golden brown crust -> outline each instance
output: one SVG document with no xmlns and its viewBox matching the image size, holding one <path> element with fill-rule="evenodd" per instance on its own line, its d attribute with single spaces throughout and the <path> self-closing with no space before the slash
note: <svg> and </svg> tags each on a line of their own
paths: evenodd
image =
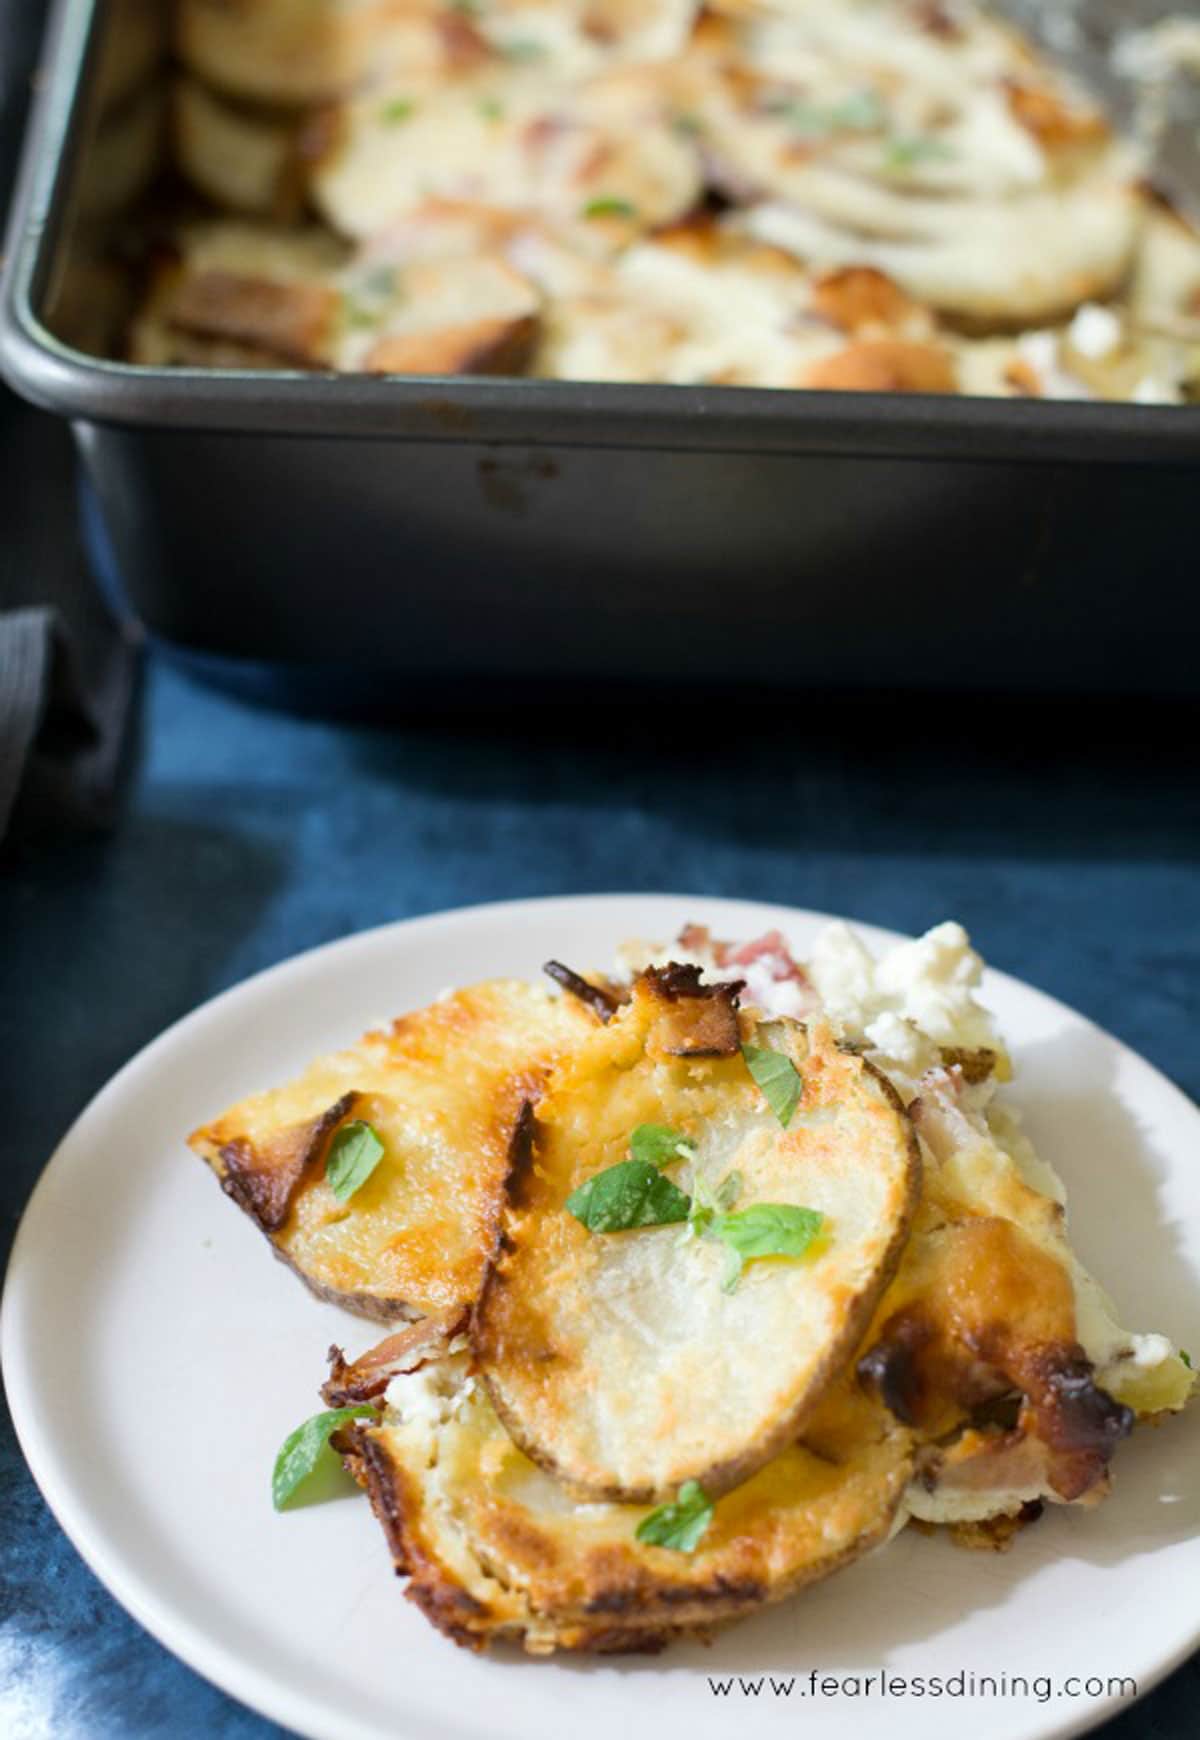
<svg viewBox="0 0 1200 1740">
<path fill-rule="evenodd" d="M 918 305 L 886 274 L 873 267 L 851 266 L 825 274 L 816 280 L 813 289 L 813 305 L 816 312 L 842 330 L 852 334 L 873 326 L 897 327 L 918 312 Z"/>
<path fill-rule="evenodd" d="M 213 1149 L 213 1144 L 199 1132 L 191 1139 L 195 1147 L 220 1169 L 222 1189 L 268 1234 L 277 1232 L 287 1221 L 296 1194 L 306 1175 L 323 1155 L 336 1128 L 351 1116 L 359 1096 L 349 1092 L 310 1122 L 283 1130 L 258 1147 L 240 1135 Z"/>
<path fill-rule="evenodd" d="M 491 981 L 463 990 L 365 1037 L 353 1049 L 319 1061 L 288 1086 L 243 1101 L 189 1138 L 234 1200 L 257 1220 L 277 1252 L 317 1294 L 377 1321 L 390 1322 L 471 1304 L 492 1251 L 512 1132 L 526 1102 L 541 1095 L 552 1062 L 595 1028 L 597 1019 L 571 999 L 558 999 L 522 981 Z M 351 1115 L 373 1125 L 383 1144 L 383 1156 L 365 1184 L 345 1203 L 334 1197 L 319 1162 L 337 1125 Z"/>
<path fill-rule="evenodd" d="M 951 394 L 958 392 L 958 382 L 951 354 L 941 346 L 900 339 L 860 340 L 813 364 L 807 371 L 801 385 L 817 390 Z"/>
<path fill-rule="evenodd" d="M 720 1503 L 699 1548 L 693 1555 L 641 1544 L 634 1533 L 643 1511 L 632 1507 L 587 1505 L 577 1514 L 505 1439 L 486 1403 L 479 1395 L 457 1409 L 431 1443 L 412 1439 L 402 1425 L 354 1422 L 338 1442 L 350 1470 L 369 1493 L 398 1573 L 408 1578 L 406 1594 L 440 1630 L 464 1647 L 478 1649 L 498 1639 L 519 1642 L 529 1651 L 647 1652 L 759 1609 L 847 1565 L 887 1537 L 912 1467 L 909 1438 L 848 1388 L 831 1401 L 819 1425 L 834 1452 L 822 1457 L 796 1446 Z"/>
<path fill-rule="evenodd" d="M 670 1496 L 684 1480 L 697 1479 L 713 1495 L 739 1484 L 793 1439 L 858 1345 L 899 1262 L 920 1188 L 920 1151 L 903 1106 L 886 1077 L 824 1035 L 802 1058 L 807 1111 L 785 1135 L 768 1112 L 740 1057 L 680 1057 L 653 1041 L 677 1006 L 652 973 L 635 984 L 633 1004 L 576 1056 L 574 1077 L 559 1077 L 525 1148 L 515 1151 L 506 1186 L 505 1224 L 472 1317 L 472 1343 L 492 1404 L 511 1437 L 533 1462 L 583 1493 L 614 1501 L 645 1502 Z M 633 1123 L 661 1121 L 703 1140 L 697 1108 L 728 1130 L 748 1118 L 740 1162 L 764 1169 L 748 1200 L 784 1201 L 798 1174 L 826 1203 L 837 1203 L 832 1244 L 810 1273 L 781 1263 L 747 1307 L 720 1292 L 718 1252 L 708 1244 L 679 1249 L 677 1230 L 656 1228 L 616 1235 L 591 1235 L 562 1209 L 566 1196 L 586 1177 L 619 1159 Z M 740 1400 L 747 1369 L 741 1342 L 748 1334 L 788 1350 Z M 868 1177 L 882 1219 L 856 1219 Z M 835 1104 L 847 1112 L 849 1136 L 829 1137 Z M 854 1173 L 861 1142 L 868 1172 Z M 635 1368 L 641 1380 L 633 1387 L 624 1375 Z"/>
<path fill-rule="evenodd" d="M 508 317 L 485 317 L 442 327 L 385 336 L 377 340 L 366 354 L 363 366 L 366 372 L 385 374 L 477 374 L 498 375 L 522 372 L 538 339 L 539 321 L 535 314 Z"/>
<path fill-rule="evenodd" d="M 1008 105 L 1013 117 L 1048 151 L 1057 152 L 1072 147 L 1100 145 L 1110 137 L 1110 130 L 1104 116 L 1095 108 L 1070 102 L 1059 92 L 1045 86 L 1008 79 L 1006 86 Z"/>
<path fill-rule="evenodd" d="M 227 339 L 267 351 L 280 358 L 311 366 L 326 360 L 341 298 L 335 290 L 321 285 L 263 279 L 215 268 L 184 272 L 175 290 L 170 311 L 172 325 L 203 337 Z"/>
</svg>

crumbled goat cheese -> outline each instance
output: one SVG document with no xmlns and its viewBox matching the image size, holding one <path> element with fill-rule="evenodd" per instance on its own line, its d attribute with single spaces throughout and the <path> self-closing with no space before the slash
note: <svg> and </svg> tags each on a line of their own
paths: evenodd
<svg viewBox="0 0 1200 1740">
<path fill-rule="evenodd" d="M 1098 360 L 1110 355 L 1120 345 L 1122 330 L 1120 319 L 1108 308 L 1087 302 L 1080 307 L 1072 320 L 1069 330 L 1070 343 L 1081 355 Z"/>
<path fill-rule="evenodd" d="M 1182 402 L 1181 395 L 1175 387 L 1152 376 L 1145 376 L 1138 382 L 1133 394 L 1133 402 L 1140 404 L 1177 404 Z"/>
<path fill-rule="evenodd" d="M 941 923 L 918 939 L 900 944 L 876 961 L 847 925 L 837 922 L 825 928 L 816 939 L 808 972 L 827 1011 L 854 1039 L 865 1040 L 899 1064 L 923 1062 L 922 1035 L 939 1046 L 1000 1049 L 1000 1043 L 989 1013 L 977 1002 L 974 993 L 982 978 L 982 964 L 961 924 Z"/>
</svg>

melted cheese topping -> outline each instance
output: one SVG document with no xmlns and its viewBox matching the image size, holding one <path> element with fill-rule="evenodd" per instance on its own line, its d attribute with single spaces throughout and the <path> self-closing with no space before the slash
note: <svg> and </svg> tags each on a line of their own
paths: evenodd
<svg viewBox="0 0 1200 1740">
<path fill-rule="evenodd" d="M 461 991 L 363 1038 L 357 1046 L 320 1060 L 291 1084 L 245 1100 L 194 1136 L 191 1143 L 225 1178 L 239 1157 L 242 1171 L 269 1177 L 281 1158 L 290 1158 L 299 1136 L 346 1096 L 354 1096 L 344 1116 L 369 1122 L 383 1143 L 383 1156 L 365 1183 L 344 1203 L 335 1196 L 319 1163 L 306 1170 L 290 1198 L 286 1218 L 270 1233 L 277 1248 L 313 1287 L 355 1303 L 432 1313 L 475 1298 L 491 1247 L 513 1129 L 523 1102 L 540 1091 L 551 1063 L 595 1027 L 595 1019 L 574 1003 L 518 981 L 491 981 Z"/>
</svg>

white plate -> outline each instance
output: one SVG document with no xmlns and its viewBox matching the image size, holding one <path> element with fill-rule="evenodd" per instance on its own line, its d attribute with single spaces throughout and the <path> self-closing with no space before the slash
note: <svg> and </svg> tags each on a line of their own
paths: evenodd
<svg viewBox="0 0 1200 1740">
<path fill-rule="evenodd" d="M 668 936 L 688 917 L 745 938 L 779 925 L 803 954 L 822 919 L 812 913 L 715 900 L 623 896 L 539 901 L 478 908 L 384 928 L 307 953 L 228 992 L 172 1028 L 130 1063 L 79 1118 L 40 1181 L 15 1243 L 0 1326 L 6 1379 L 19 1436 L 40 1486 L 70 1538 L 115 1596 L 165 1645 L 236 1697 L 308 1736 L 518 1740 L 728 1740 L 733 1731 L 916 1740 L 1031 1740 L 1077 1732 L 1112 1712 L 1113 1699 L 1062 1692 L 1065 1676 L 1132 1675 L 1144 1691 L 1191 1650 L 1200 1634 L 1200 1435 L 1195 1415 L 1137 1435 L 1119 1454 L 1117 1493 L 1096 1513 L 1052 1511 L 1006 1555 L 971 1554 L 909 1530 L 883 1552 L 778 1609 L 723 1632 L 714 1646 L 679 1645 L 660 1658 L 580 1662 L 471 1657 L 438 1636 L 403 1598 L 367 1504 L 356 1495 L 276 1516 L 269 1503 L 269 1469 L 284 1433 L 313 1410 L 330 1341 L 361 1349 L 375 1339 L 371 1326 L 311 1299 L 183 1146 L 183 1134 L 243 1093 L 283 1078 L 378 1020 L 427 1001 L 446 985 L 502 974 L 535 976 L 545 957 L 602 964 L 625 935 Z M 1200 1112 L 1144 1062 L 1066 1007 L 997 973 L 985 991 L 1014 1047 L 1029 1130 L 1069 1183 L 1077 1248 L 1115 1294 L 1127 1326 L 1195 1336 L 1200 1274 Z M 1053 1690 L 1022 1695 L 812 1695 L 808 1674 L 866 1675 L 884 1668 L 893 1676 L 1051 1675 Z M 709 1676 L 798 1676 L 791 1696 L 712 1692 Z M 874 947 L 893 940 L 861 926 Z"/>
</svg>

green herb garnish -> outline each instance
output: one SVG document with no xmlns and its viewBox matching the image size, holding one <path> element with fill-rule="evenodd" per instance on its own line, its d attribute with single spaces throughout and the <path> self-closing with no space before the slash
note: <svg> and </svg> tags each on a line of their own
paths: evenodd
<svg viewBox="0 0 1200 1740">
<path fill-rule="evenodd" d="M 692 137 L 701 135 L 704 130 L 703 118 L 696 114 L 688 112 L 682 112 L 677 114 L 672 118 L 671 125 L 674 131 L 683 136 Z"/>
<path fill-rule="evenodd" d="M 541 60 L 546 54 L 546 46 L 537 40 L 517 38 L 509 40 L 498 45 L 499 51 L 507 60 L 519 63 Z"/>
<path fill-rule="evenodd" d="M 696 1145 L 679 1132 L 669 1127 L 650 1123 L 643 1123 L 634 1128 L 630 1138 L 630 1152 L 633 1159 L 661 1168 L 677 1160 L 691 1158 Z"/>
<path fill-rule="evenodd" d="M 869 131 L 881 126 L 885 119 L 885 109 L 875 90 L 865 89 L 849 96 L 828 112 L 833 128 L 850 131 Z"/>
<path fill-rule="evenodd" d="M 410 99 L 401 97 L 392 99 L 381 105 L 379 112 L 379 119 L 389 125 L 399 124 L 410 119 L 415 110 L 415 103 Z"/>
<path fill-rule="evenodd" d="M 484 119 L 494 122 L 501 120 L 505 112 L 503 103 L 496 97 L 484 97 L 477 103 L 478 111 Z"/>
<path fill-rule="evenodd" d="M 782 1204 L 759 1203 L 737 1212 L 723 1214 L 712 1219 L 709 1229 L 711 1236 L 723 1242 L 728 1248 L 727 1270 L 722 1284 L 725 1291 L 732 1291 L 736 1285 L 745 1262 L 760 1257 L 779 1257 L 798 1258 L 806 1253 L 822 1227 L 825 1218 L 821 1212 L 808 1208 Z"/>
<path fill-rule="evenodd" d="M 339 1426 L 350 1419 L 367 1417 L 378 1418 L 376 1410 L 368 1406 L 351 1406 L 320 1413 L 307 1420 L 287 1436 L 277 1456 L 272 1475 L 272 1498 L 276 1511 L 286 1508 L 297 1491 L 332 1453 L 328 1449 L 330 1437 Z"/>
<path fill-rule="evenodd" d="M 1193 1362 L 1188 1352 L 1181 1347 L 1179 1350 L 1179 1356 L 1182 1361 L 1189 1370 L 1193 1370 Z"/>
<path fill-rule="evenodd" d="M 710 1191 L 702 1178 L 694 1178 L 692 1184 L 692 1205 L 688 1215 L 689 1233 L 693 1236 L 700 1236 L 707 1232 L 716 1217 L 732 1208 L 743 1186 L 743 1175 L 735 1169 L 723 1179 L 715 1191 Z"/>
<path fill-rule="evenodd" d="M 783 1054 L 770 1049 L 747 1044 L 742 1046 L 742 1053 L 750 1073 L 782 1127 L 787 1128 L 799 1102 L 803 1089 L 802 1078 L 789 1059 Z"/>
<path fill-rule="evenodd" d="M 888 142 L 884 156 L 884 166 L 890 169 L 904 170 L 924 162 L 943 161 L 953 157 L 954 152 L 943 140 L 927 135 L 916 135 L 909 137 L 895 137 Z"/>
<path fill-rule="evenodd" d="M 615 217 L 633 219 L 636 215 L 636 208 L 630 201 L 617 196 L 600 196 L 589 200 L 583 209 L 583 216 L 588 219 Z"/>
<path fill-rule="evenodd" d="M 343 320 L 349 328 L 371 328 L 378 324 L 379 311 L 365 305 L 347 296 L 343 302 Z"/>
<path fill-rule="evenodd" d="M 689 1197 L 675 1186 L 658 1167 L 641 1160 L 632 1160 L 619 1163 L 596 1174 L 568 1196 L 565 1208 L 590 1231 L 600 1233 L 617 1232 L 636 1228 L 686 1221 L 691 1206 Z"/>
<path fill-rule="evenodd" d="M 395 267 L 384 265 L 373 268 L 359 280 L 359 288 L 364 294 L 380 299 L 386 299 L 395 296 L 398 288 L 398 274 Z"/>
<path fill-rule="evenodd" d="M 869 131 L 882 127 L 886 112 L 877 94 L 871 90 L 863 90 L 830 107 L 822 106 L 805 100 L 782 97 L 768 101 L 767 112 L 777 114 L 788 122 L 791 127 L 806 137 L 815 138 L 825 137 L 836 132 Z"/>
<path fill-rule="evenodd" d="M 636 1529 L 637 1541 L 685 1553 L 693 1553 L 713 1518 L 713 1505 L 697 1482 L 692 1480 L 682 1484 L 675 1502 L 661 1506 L 645 1517 Z"/>
<path fill-rule="evenodd" d="M 326 1163 L 326 1179 L 339 1203 L 347 1201 L 371 1176 L 384 1152 L 384 1144 L 372 1126 L 365 1121 L 355 1120 L 341 1126 L 330 1145 Z"/>
</svg>

